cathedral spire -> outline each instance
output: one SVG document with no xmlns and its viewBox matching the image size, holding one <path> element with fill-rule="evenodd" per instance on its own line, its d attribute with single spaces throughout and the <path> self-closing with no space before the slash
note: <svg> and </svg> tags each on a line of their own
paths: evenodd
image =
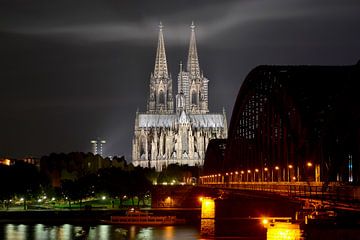
<svg viewBox="0 0 360 240">
<path fill-rule="evenodd" d="M 196 44 L 195 31 L 195 26 L 193 21 L 190 27 L 191 29 L 190 43 L 189 46 L 188 60 L 187 65 L 187 70 L 190 74 L 190 76 L 199 77 L 200 77 L 200 70 L 198 57 Z"/>
<path fill-rule="evenodd" d="M 168 72 L 167 62 L 166 57 L 164 40 L 163 31 L 163 26 L 161 22 L 160 21 L 159 28 L 158 44 L 157 48 L 155 64 L 154 71 L 154 77 L 157 78 L 167 78 L 169 77 Z"/>
</svg>

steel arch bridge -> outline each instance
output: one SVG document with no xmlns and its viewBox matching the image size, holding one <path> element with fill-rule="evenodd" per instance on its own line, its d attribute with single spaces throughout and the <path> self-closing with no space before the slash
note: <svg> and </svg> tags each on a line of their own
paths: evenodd
<svg viewBox="0 0 360 240">
<path fill-rule="evenodd" d="M 346 182 L 359 183 L 360 179 L 360 92 L 357 86 L 360 81 L 360 64 L 349 66 L 258 66 L 249 73 L 242 85 L 236 100 L 231 119 L 227 141 L 214 141 L 209 144 L 204 166 L 204 174 L 223 174 L 233 172 L 237 174 L 243 174 L 242 179 L 247 175 L 247 181 L 288 181 Z M 224 154 L 212 155 L 223 149 Z"/>
</svg>

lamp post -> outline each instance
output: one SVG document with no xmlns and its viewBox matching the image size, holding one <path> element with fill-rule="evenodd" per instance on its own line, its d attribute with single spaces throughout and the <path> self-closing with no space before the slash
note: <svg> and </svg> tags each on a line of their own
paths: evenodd
<svg viewBox="0 0 360 240">
<path fill-rule="evenodd" d="M 306 164 L 308 171 L 307 170 L 308 174 L 307 175 L 308 181 L 311 181 L 312 180 L 312 176 L 311 171 L 313 166 L 312 162 L 307 162 Z M 315 175 L 314 177 L 314 182 L 315 180 Z"/>
<path fill-rule="evenodd" d="M 247 182 L 249 182 L 249 174 L 251 174 L 251 170 L 247 170 L 247 180 L 246 178 Z"/>
<path fill-rule="evenodd" d="M 262 181 L 267 181 L 267 177 L 268 169 L 267 167 L 264 168 L 265 176 L 266 177 L 262 176 L 262 179 L 263 177 Z"/>
<path fill-rule="evenodd" d="M 244 171 L 239 172 L 241 173 L 241 176 L 240 181 L 243 182 L 243 179 Z"/>
<path fill-rule="evenodd" d="M 288 181 L 289 183 L 291 179 L 290 176 L 290 169 L 294 168 L 292 167 L 294 166 L 290 164 L 289 166 L 288 164 Z"/>
<path fill-rule="evenodd" d="M 256 180 L 256 175 L 258 175 L 259 170 L 257 169 L 255 169 L 254 174 L 254 183 Z M 259 180 L 259 179 L 258 178 L 258 180 Z"/>
<path fill-rule="evenodd" d="M 279 170 L 280 168 L 278 166 L 275 166 L 275 168 L 274 168 L 276 170 L 276 175 L 277 175 L 277 181 L 279 181 Z M 272 176 L 272 181 L 273 181 L 273 176 Z M 272 170 L 272 171 L 274 171 Z M 274 175 L 272 174 L 272 175 Z"/>
</svg>

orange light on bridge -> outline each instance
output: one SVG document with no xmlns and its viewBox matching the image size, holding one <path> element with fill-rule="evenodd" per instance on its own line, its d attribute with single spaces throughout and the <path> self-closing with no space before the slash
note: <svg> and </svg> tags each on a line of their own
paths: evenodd
<svg viewBox="0 0 360 240">
<path fill-rule="evenodd" d="M 199 198 L 200 203 L 201 202 L 202 202 L 204 198 L 201 196 Z"/>
<path fill-rule="evenodd" d="M 259 169 L 255 169 L 255 172 L 259 172 Z"/>
<path fill-rule="evenodd" d="M 293 165 L 289 164 L 291 165 L 288 165 L 288 168 L 291 169 L 293 168 Z"/>
<path fill-rule="evenodd" d="M 265 166 L 264 171 L 268 171 L 268 168 L 266 167 Z"/>
<path fill-rule="evenodd" d="M 241 171 L 241 174 L 244 174 L 244 171 Z"/>
<path fill-rule="evenodd" d="M 275 166 L 275 170 L 279 170 L 279 167 L 277 166 Z"/>
<path fill-rule="evenodd" d="M 247 170 L 248 173 L 251 173 L 251 170 Z"/>
<path fill-rule="evenodd" d="M 263 225 L 267 225 L 269 222 L 270 221 L 266 218 L 263 218 L 261 222 L 262 222 Z"/>
<path fill-rule="evenodd" d="M 307 162 L 307 167 L 312 167 L 314 165 L 310 162 Z"/>
<path fill-rule="evenodd" d="M 235 174 L 238 175 L 238 171 L 236 171 Z"/>
</svg>

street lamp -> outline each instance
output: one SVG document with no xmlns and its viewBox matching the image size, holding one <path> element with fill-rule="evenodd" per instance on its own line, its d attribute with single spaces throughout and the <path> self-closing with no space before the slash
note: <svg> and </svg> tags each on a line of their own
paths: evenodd
<svg viewBox="0 0 360 240">
<path fill-rule="evenodd" d="M 288 182 L 290 182 L 290 169 L 294 168 L 292 167 L 294 166 L 290 164 L 289 166 L 288 164 Z"/>
<path fill-rule="evenodd" d="M 247 170 L 247 182 L 249 182 L 249 174 L 251 174 L 251 170 Z"/>
<path fill-rule="evenodd" d="M 277 180 L 278 182 L 279 180 L 279 169 L 281 169 L 277 166 L 276 165 L 274 169 L 276 170 Z M 272 170 L 272 182 L 273 180 L 273 168 Z"/>
<path fill-rule="evenodd" d="M 267 181 L 267 176 L 268 168 L 266 167 L 264 168 L 265 174 L 265 178 L 263 175 L 262 177 L 262 181 Z"/>
<path fill-rule="evenodd" d="M 260 171 L 257 169 L 255 169 L 254 176 L 254 183 L 256 180 L 256 174 Z"/>
<path fill-rule="evenodd" d="M 243 181 L 243 177 L 244 171 L 239 172 L 241 173 L 241 183 Z"/>
</svg>

